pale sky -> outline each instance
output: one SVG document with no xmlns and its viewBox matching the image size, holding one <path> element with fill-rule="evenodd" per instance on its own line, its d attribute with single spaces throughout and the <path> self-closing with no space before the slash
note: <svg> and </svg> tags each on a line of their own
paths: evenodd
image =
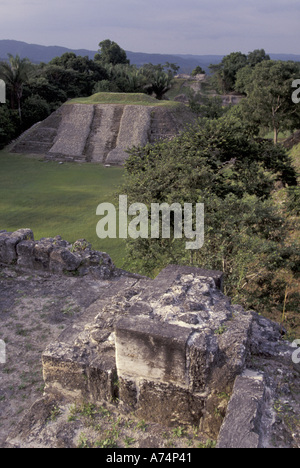
<svg viewBox="0 0 300 468">
<path fill-rule="evenodd" d="M 126 50 L 136 52 L 180 54 L 225 54 L 235 51 L 246 53 L 258 48 L 263 48 L 269 53 L 283 53 L 300 54 L 300 0 L 110 0 L 0 0 L 0 39 L 11 39 L 43 45 L 56 45 L 78 49 L 83 48 L 97 51 L 99 42 L 105 39 L 113 40 Z"/>
</svg>

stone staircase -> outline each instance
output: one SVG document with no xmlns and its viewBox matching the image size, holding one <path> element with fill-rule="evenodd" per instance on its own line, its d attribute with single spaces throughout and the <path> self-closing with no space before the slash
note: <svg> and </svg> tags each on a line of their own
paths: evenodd
<svg viewBox="0 0 300 468">
<path fill-rule="evenodd" d="M 78 162 L 85 162 L 86 159 L 84 153 L 87 139 L 90 133 L 90 129 L 92 124 L 94 114 L 94 110 L 93 106 L 83 106 L 79 104 L 75 104 L 71 106 L 63 106 L 62 111 L 62 120 L 58 130 L 55 142 L 47 154 L 47 159 L 57 159 L 72 160 Z"/>
<path fill-rule="evenodd" d="M 111 151 L 116 147 L 117 139 L 119 132 L 121 119 L 124 111 L 124 106 L 106 105 L 94 105 L 94 115 L 89 136 L 86 143 L 86 147 L 84 153 L 87 162 L 99 162 L 104 164 L 109 153 Z"/>
<path fill-rule="evenodd" d="M 151 123 L 150 118 L 152 108 L 150 107 L 133 105 L 126 105 L 124 109 L 117 136 L 115 148 L 112 149 L 107 156 L 107 163 L 117 165 L 121 164 L 126 160 L 128 156 L 126 152 L 127 149 L 136 146 L 144 146 L 149 142 L 150 127 Z"/>
</svg>

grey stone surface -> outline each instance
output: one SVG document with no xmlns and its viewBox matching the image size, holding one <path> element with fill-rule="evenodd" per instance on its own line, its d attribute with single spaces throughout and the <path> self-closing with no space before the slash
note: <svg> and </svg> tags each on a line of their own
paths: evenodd
<svg viewBox="0 0 300 468">
<path fill-rule="evenodd" d="M 237 377 L 235 383 L 233 390 L 233 394 L 229 403 L 226 416 L 223 423 L 219 434 L 218 443 L 218 448 L 261 448 L 262 436 L 262 420 L 265 407 L 265 403 L 267 396 L 265 379 L 262 373 L 246 370 L 243 374 Z"/>
<path fill-rule="evenodd" d="M 152 107 L 142 106 L 128 105 L 124 107 L 124 111 L 121 120 L 115 148 L 109 152 L 106 159 L 106 163 L 111 164 L 122 164 L 126 160 L 128 156 L 125 152 L 126 150 L 135 146 L 145 146 L 149 140 Z"/>
<path fill-rule="evenodd" d="M 208 434 L 215 434 L 221 423 L 212 410 L 217 398 L 216 394 L 232 390 L 235 378 L 244 369 L 249 347 L 249 335 L 252 322 L 252 315 L 243 311 L 236 312 L 228 300 L 217 287 L 211 273 L 221 283 L 222 273 L 175 266 L 167 268 L 155 281 L 141 279 L 120 290 L 112 300 L 99 304 L 99 311 L 94 320 L 85 324 L 83 331 L 71 330 L 66 343 L 66 336 L 62 337 L 57 346 L 59 350 L 66 344 L 66 351 L 61 351 L 61 361 L 65 362 L 69 347 L 76 349 L 76 355 L 85 357 L 85 369 L 89 368 L 93 360 L 98 356 L 114 356 L 114 365 L 110 368 L 111 375 L 116 373 L 119 382 L 118 391 L 118 398 L 125 411 L 134 409 L 142 418 L 151 415 L 155 420 L 162 419 L 166 425 L 194 424 L 201 425 Z M 44 363 L 46 388 L 49 393 L 55 388 L 65 395 L 70 393 L 70 385 L 64 381 L 62 371 L 59 378 L 55 370 L 57 360 L 55 344 L 51 349 L 46 349 Z M 78 367 L 82 373 L 82 362 Z M 89 395 L 93 402 L 93 395 Z M 167 397 L 169 404 L 165 403 Z M 78 358 L 74 359 L 77 364 Z"/>
<path fill-rule="evenodd" d="M 187 426 L 198 427 L 202 435 L 217 441 L 220 448 L 259 447 L 293 447 L 300 443 L 299 415 L 300 402 L 298 393 L 300 376 L 292 360 L 296 348 L 282 339 L 282 328 L 274 322 L 232 303 L 221 291 L 223 278 L 222 272 L 170 265 L 153 280 L 116 269 L 107 253 L 93 251 L 89 243 L 83 238 L 71 245 L 59 236 L 34 241 L 33 232 L 27 229 L 14 233 L 0 232 L 1 273 L 0 278 L 0 311 L 5 310 L 4 316 L 13 307 L 15 292 L 12 281 L 24 271 L 25 277 L 18 279 L 16 289 L 21 291 L 24 303 L 20 308 L 21 315 L 38 290 L 41 297 L 32 304 L 43 312 L 45 305 L 44 292 L 47 284 L 47 294 L 58 301 L 58 309 L 51 320 L 64 316 L 65 311 L 74 307 L 82 311 L 63 332 L 59 331 L 53 340 L 48 342 L 42 357 L 46 399 L 70 403 L 83 401 L 101 405 L 105 402 L 116 406 L 123 415 L 134 413 L 139 418 L 172 427 Z M 68 296 L 72 297 L 71 307 L 63 303 Z M 35 278 L 40 275 L 40 286 Z"/>
<path fill-rule="evenodd" d="M 106 163 L 108 154 L 115 148 L 122 116 L 124 112 L 124 106 L 112 105 L 94 105 L 94 115 L 89 136 L 86 143 L 85 154 L 87 161 Z M 124 159 L 124 154 L 122 150 L 121 163 Z"/>
<path fill-rule="evenodd" d="M 15 141 L 9 146 L 10 151 L 14 153 L 22 153 L 45 154 L 51 149 L 57 136 L 58 129 L 61 123 L 62 117 L 62 107 L 61 107 L 42 122 L 39 122 L 25 132 Z"/>
<path fill-rule="evenodd" d="M 77 159 L 85 159 L 83 156 L 86 143 L 89 134 L 94 114 L 94 110 L 93 106 L 75 104 L 62 106 L 62 120 L 60 125 L 53 145 L 49 151 L 49 154 L 55 156 L 68 156 Z"/>
<path fill-rule="evenodd" d="M 148 318 L 139 316 L 132 317 L 127 317 L 119 320 L 116 325 L 116 355 L 118 371 L 118 375 L 122 378 L 150 380 L 165 383 L 172 383 L 179 386 L 188 388 L 188 382 L 186 372 L 186 345 L 191 333 L 189 329 L 166 323 L 157 322 Z"/>
<path fill-rule="evenodd" d="M 4 232 L 0 233 L 0 262 L 6 264 L 12 264 L 17 261 L 17 248 L 18 244 L 26 239 L 31 240 L 33 239 L 33 232 L 29 229 L 21 229 L 12 233 Z"/>
</svg>

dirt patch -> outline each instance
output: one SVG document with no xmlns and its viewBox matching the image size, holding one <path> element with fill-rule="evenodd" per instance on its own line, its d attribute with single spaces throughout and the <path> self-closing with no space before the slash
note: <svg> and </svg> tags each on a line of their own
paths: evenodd
<svg viewBox="0 0 300 468">
<path fill-rule="evenodd" d="M 44 384 L 42 374 L 41 355 L 47 344 L 56 339 L 68 325 L 79 319 L 83 312 L 99 295 L 99 287 L 102 282 L 75 278 L 61 278 L 50 274 L 42 276 L 18 274 L 14 269 L 7 269 L 0 269 L 0 339 L 6 343 L 6 364 L 0 364 L 0 445 L 1 447 L 9 432 L 31 406 L 43 393 Z"/>
<path fill-rule="evenodd" d="M 131 448 L 199 448 L 207 447 L 213 448 L 216 443 L 199 437 L 197 428 L 188 431 L 181 427 L 172 429 L 163 427 L 157 424 L 139 420 L 132 414 L 125 415 L 119 412 L 117 408 L 109 405 L 97 406 L 90 403 L 72 404 L 50 400 L 45 397 L 36 402 L 17 428 L 11 435 L 7 448 Z"/>
<path fill-rule="evenodd" d="M 109 293 L 111 287 L 118 291 L 118 278 L 114 281 L 104 281 L 46 274 L 24 273 L 12 267 L 0 269 L 0 339 L 6 342 L 6 364 L 0 364 L 0 447 L 69 448 L 79 447 L 86 448 L 101 448 L 202 447 L 207 443 L 207 439 L 200 436 L 198 429 L 187 431 L 180 427 L 174 429 L 166 428 L 158 424 L 138 420 L 133 414 L 124 415 L 116 403 L 96 407 L 89 403 L 79 403 L 71 404 L 64 401 L 53 400 L 43 396 L 44 386 L 41 357 L 44 350 L 49 343 L 54 342 L 63 331 L 73 324 L 78 324 L 85 319 L 85 313 L 89 306 Z M 9 435 L 9 443 L 5 442 Z M 216 443 L 208 441 L 208 445 Z"/>
</svg>

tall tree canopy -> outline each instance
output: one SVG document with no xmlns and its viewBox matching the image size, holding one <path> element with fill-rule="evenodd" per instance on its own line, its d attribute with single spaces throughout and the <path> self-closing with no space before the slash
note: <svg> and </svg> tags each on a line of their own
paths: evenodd
<svg viewBox="0 0 300 468">
<path fill-rule="evenodd" d="M 99 43 L 99 53 L 95 55 L 95 61 L 99 61 L 103 64 L 114 64 L 112 65 L 121 64 L 128 64 L 131 62 L 127 58 L 126 52 L 115 42 L 107 39 Z"/>
<path fill-rule="evenodd" d="M 266 53 L 264 49 L 257 49 L 252 52 L 249 52 L 248 55 L 243 54 L 240 52 L 234 52 L 230 54 L 225 56 L 222 60 L 220 64 L 212 65 L 209 67 L 213 74 L 212 82 L 216 88 L 219 92 L 224 93 L 234 91 L 237 74 L 240 70 L 247 66 L 251 68 L 256 67 L 254 66 L 263 61 L 270 60 L 270 57 Z"/>
<path fill-rule="evenodd" d="M 18 109 L 20 119 L 21 121 L 21 102 L 23 91 L 24 84 L 28 82 L 30 75 L 32 71 L 32 65 L 28 58 L 21 59 L 19 55 L 14 56 L 8 53 L 9 62 L 2 62 L 0 65 L 0 78 L 4 80 L 10 93 L 11 101 L 11 105 L 12 109 L 16 109 L 16 104 Z"/>
<path fill-rule="evenodd" d="M 142 148 L 135 148 L 129 151 L 130 157 L 126 163 L 125 183 L 121 193 L 127 194 L 129 203 L 140 202 L 145 204 L 151 213 L 150 203 L 185 204 L 205 203 L 205 242 L 202 248 L 192 253 L 185 248 L 186 238 L 179 239 L 169 238 L 128 240 L 129 257 L 132 265 L 141 272 L 154 275 L 169 263 L 180 264 L 191 264 L 202 267 L 224 271 L 226 275 L 226 290 L 228 294 L 249 307 L 255 306 L 259 294 L 270 304 L 278 292 L 272 285 L 276 268 L 288 265 L 292 268 L 296 256 L 295 251 L 289 243 L 285 244 L 287 232 L 286 224 L 272 201 L 272 195 L 276 181 L 293 186 L 296 182 L 295 174 L 286 151 L 280 146 L 275 146 L 270 141 L 256 141 L 248 136 L 242 123 L 237 119 L 227 116 L 218 120 L 200 119 L 198 123 L 170 142 L 162 142 Z M 279 291 L 284 290 L 280 283 Z"/>
<path fill-rule="evenodd" d="M 277 143 L 278 139 L 278 134 L 280 131 L 296 129 L 300 127 L 300 107 L 292 102 L 292 84 L 295 79 L 299 78 L 299 66 L 294 62 L 287 62 L 266 60 L 259 63 L 253 68 L 248 66 L 237 73 L 236 86 L 237 90 L 246 94 L 247 98 L 241 103 L 241 107 L 244 119 L 258 127 L 262 127 L 274 131 L 274 142 Z"/>
</svg>

